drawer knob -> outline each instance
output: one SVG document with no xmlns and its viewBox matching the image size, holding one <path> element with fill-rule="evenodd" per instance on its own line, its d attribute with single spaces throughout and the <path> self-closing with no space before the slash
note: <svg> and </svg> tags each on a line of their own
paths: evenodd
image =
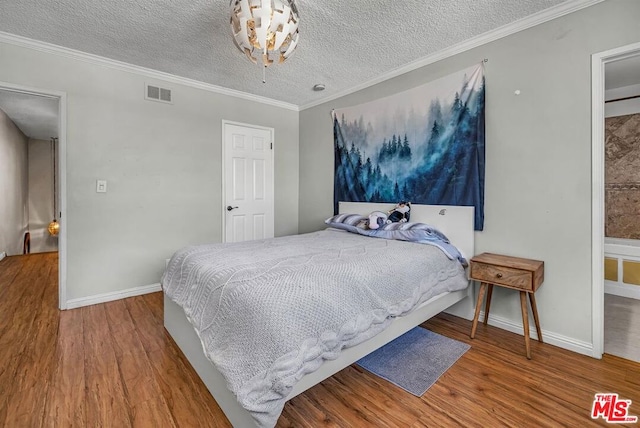
<svg viewBox="0 0 640 428">
<path fill-rule="evenodd" d="M 497 273 L 496 276 L 498 278 L 502 278 L 503 276 L 503 274 L 501 273 Z"/>
</svg>

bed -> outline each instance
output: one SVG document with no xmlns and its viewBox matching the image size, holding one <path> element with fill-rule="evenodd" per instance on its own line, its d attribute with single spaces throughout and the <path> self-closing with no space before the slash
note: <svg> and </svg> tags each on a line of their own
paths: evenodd
<svg viewBox="0 0 640 428">
<path fill-rule="evenodd" d="M 318 358 L 319 363 L 311 371 L 305 370 L 304 375 L 286 388 L 282 394 L 285 402 L 353 363 L 373 351 L 444 310 L 470 320 L 473 315 L 472 287 L 467 286 L 460 290 L 443 292 L 419 302 L 409 310 L 387 317 L 378 330 L 371 330 L 372 334 L 367 334 L 363 340 L 354 341 L 354 345 L 341 350 L 335 359 Z M 251 413 L 240 404 L 235 394 L 230 391 L 231 385 L 223 375 L 205 355 L 203 343 L 208 341 L 201 328 L 198 333 L 188 318 L 195 318 L 193 310 L 189 309 L 190 317 L 184 312 L 182 300 L 176 297 L 176 293 L 172 291 L 173 300 L 165 291 L 164 302 L 164 316 L 165 328 L 188 359 L 232 424 L 239 427 L 268 426 L 275 424 L 273 417 L 262 419 L 256 416 L 255 410 Z M 474 241 L 473 223 L 474 219 L 473 207 L 436 206 L 418 205 L 413 204 L 411 211 L 411 222 L 421 222 L 430 224 L 445 234 L 464 256 L 469 258 L 473 255 Z M 340 202 L 339 213 L 356 213 L 364 215 L 376 210 L 387 211 L 393 204 L 347 203 Z M 323 240 L 328 233 L 352 235 L 347 232 L 336 231 L 317 233 Z M 362 237 L 361 239 L 377 241 L 372 246 L 383 244 L 381 239 Z M 201 323 L 206 314 L 197 316 Z M 204 300 L 198 296 L 196 304 Z M 183 274 L 192 277 L 200 274 Z M 212 320 L 207 326 L 214 325 Z M 469 284 L 464 277 L 465 285 Z M 225 348 L 219 352 L 227 352 Z"/>
</svg>

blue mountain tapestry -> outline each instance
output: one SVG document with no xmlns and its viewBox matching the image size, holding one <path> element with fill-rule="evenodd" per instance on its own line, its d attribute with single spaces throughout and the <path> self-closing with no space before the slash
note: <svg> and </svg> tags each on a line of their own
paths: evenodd
<svg viewBox="0 0 640 428">
<path fill-rule="evenodd" d="M 479 65 L 470 68 L 398 94 L 357 106 L 334 111 L 335 174 L 334 183 L 334 210 L 337 214 L 339 201 L 396 203 L 403 200 L 421 204 L 475 206 L 475 230 L 483 230 L 484 218 L 485 140 L 485 88 L 483 66 Z"/>
</svg>

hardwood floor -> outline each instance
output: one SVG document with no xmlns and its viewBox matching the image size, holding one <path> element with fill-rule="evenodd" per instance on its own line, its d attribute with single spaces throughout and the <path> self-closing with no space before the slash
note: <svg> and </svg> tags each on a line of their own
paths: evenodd
<svg viewBox="0 0 640 428">
<path fill-rule="evenodd" d="M 225 427 L 230 425 L 213 399 L 164 330 L 162 323 L 162 294 L 158 293 L 62 312 L 57 310 L 57 254 L 49 253 L 9 257 L 0 262 L 0 425 L 10 427 Z M 474 340 L 469 339 L 471 322 L 447 315 L 441 315 L 424 324 L 426 328 L 472 345 L 471 349 L 422 397 L 415 397 L 353 365 L 288 402 L 278 423 L 278 427 L 357 427 L 380 426 L 392 427 L 499 426 L 605 426 L 604 420 L 592 421 L 589 414 L 596 392 L 617 392 L 621 398 L 632 400 L 630 414 L 640 415 L 640 364 L 613 357 L 596 360 L 532 340 L 532 360 L 526 360 L 521 336 L 489 326 L 480 325 Z"/>
</svg>

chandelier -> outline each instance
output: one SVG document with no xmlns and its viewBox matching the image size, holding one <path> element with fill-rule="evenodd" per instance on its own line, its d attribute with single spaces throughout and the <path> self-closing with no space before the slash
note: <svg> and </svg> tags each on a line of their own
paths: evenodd
<svg viewBox="0 0 640 428">
<path fill-rule="evenodd" d="M 230 23 L 234 41 L 239 50 L 244 53 L 254 64 L 260 62 L 265 68 L 275 62 L 282 63 L 294 52 L 298 42 L 298 33 L 299 18 L 297 8 L 293 0 L 231 0 L 230 4 L 231 14 Z"/>
</svg>

